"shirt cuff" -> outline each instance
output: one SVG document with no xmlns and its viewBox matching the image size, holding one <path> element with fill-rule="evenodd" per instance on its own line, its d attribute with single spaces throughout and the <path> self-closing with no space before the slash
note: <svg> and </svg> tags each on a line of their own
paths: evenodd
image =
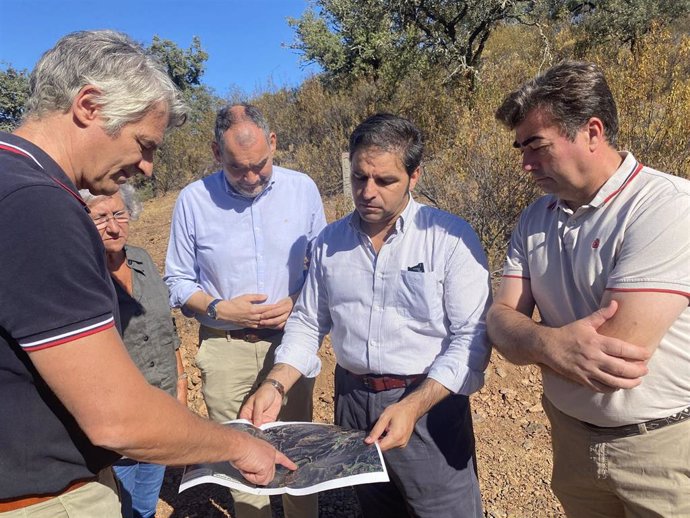
<svg viewBox="0 0 690 518">
<path fill-rule="evenodd" d="M 459 372 L 455 369 L 445 366 L 432 366 L 426 377 L 433 379 L 444 386 L 453 393 L 468 396 L 482 388 L 484 384 L 484 372 L 474 371 L 466 367 Z"/>
<path fill-rule="evenodd" d="M 315 378 L 319 373 L 321 369 L 321 361 L 317 356 L 305 351 L 301 347 L 291 344 L 282 343 L 276 350 L 274 364 L 282 363 L 287 364 L 295 368 L 303 375 L 308 378 Z"/>
<path fill-rule="evenodd" d="M 185 282 L 183 286 L 179 285 L 170 288 L 170 305 L 174 308 L 180 308 L 185 316 L 189 317 L 194 315 L 194 313 L 184 309 L 184 306 L 193 294 L 199 291 L 203 291 L 202 287 L 198 284 Z"/>
</svg>

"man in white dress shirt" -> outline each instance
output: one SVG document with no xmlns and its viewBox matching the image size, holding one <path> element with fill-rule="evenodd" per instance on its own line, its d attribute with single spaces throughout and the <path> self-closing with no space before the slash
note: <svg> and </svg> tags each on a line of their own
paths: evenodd
<svg viewBox="0 0 690 518">
<path fill-rule="evenodd" d="M 476 234 L 466 222 L 451 214 L 417 203 L 410 195 L 420 177 L 423 146 L 420 132 L 411 122 L 391 114 L 377 114 L 362 122 L 349 138 L 355 212 L 330 225 L 317 237 L 307 280 L 289 321 L 273 367 L 264 385 L 248 400 L 240 415 L 258 424 L 275 419 L 284 394 L 302 376 L 315 377 L 321 368 L 317 352 L 324 336 L 330 333 L 338 364 L 336 371 L 336 425 L 368 431 L 367 443 L 379 441 L 392 482 L 356 486 L 364 518 L 406 517 L 452 518 L 483 516 L 475 466 L 474 441 L 468 396 L 482 386 L 491 350 L 486 340 L 484 318 L 490 296 L 489 277 L 485 255 Z"/>
<path fill-rule="evenodd" d="M 316 185 L 306 174 L 274 165 L 277 138 L 259 109 L 247 103 L 223 106 L 217 113 L 214 140 L 211 145 L 215 158 L 223 166 L 220 170 L 189 185 L 181 191 L 174 210 L 167 256 L 165 280 L 169 287 L 171 305 L 200 321 L 199 348 L 194 360 L 202 375 L 202 392 L 210 419 L 220 422 L 235 419 L 245 398 L 262 380 L 273 363 L 273 352 L 280 342 L 283 327 L 306 276 L 305 265 L 309 260 L 311 244 L 326 223 L 322 202 Z M 294 389 L 289 402 L 282 408 L 280 419 L 286 421 L 312 421 L 313 380 L 303 379 Z M 235 518 L 272 518 L 269 497 L 232 490 Z M 286 518 L 318 518 L 318 503 L 316 495 L 299 496 L 283 495 L 283 507 Z"/>
</svg>

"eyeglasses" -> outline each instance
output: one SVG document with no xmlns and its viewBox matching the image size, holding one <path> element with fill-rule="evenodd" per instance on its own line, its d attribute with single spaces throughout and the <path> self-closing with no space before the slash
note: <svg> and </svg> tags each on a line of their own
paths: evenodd
<svg viewBox="0 0 690 518">
<path fill-rule="evenodd" d="M 103 215 L 92 219 L 97 229 L 101 230 L 105 229 L 110 221 L 113 220 L 117 221 L 118 224 L 124 224 L 129 222 L 130 218 L 129 212 L 126 210 L 122 210 L 108 215 Z"/>
</svg>

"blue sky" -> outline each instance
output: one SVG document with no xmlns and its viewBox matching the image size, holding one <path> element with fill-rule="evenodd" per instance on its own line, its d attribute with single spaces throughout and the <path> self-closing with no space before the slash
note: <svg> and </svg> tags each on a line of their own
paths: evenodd
<svg viewBox="0 0 690 518">
<path fill-rule="evenodd" d="M 215 89 L 217 94 L 224 95 L 238 88 L 248 94 L 264 89 L 271 83 L 277 86 L 297 86 L 308 76 L 319 71 L 315 65 L 304 67 L 297 52 L 283 47 L 294 40 L 294 32 L 287 24 L 287 17 L 299 18 L 308 5 L 306 0 L 96 0 L 0 0 L 2 23 L 0 30 L 0 65 L 10 64 L 16 68 L 31 70 L 43 52 L 53 46 L 60 37 L 75 30 L 108 28 L 123 31 L 141 43 L 149 45 L 154 35 L 173 41 L 186 50 L 191 44 L 193 36 L 199 36 L 203 48 L 209 55 L 202 81 Z"/>
</svg>

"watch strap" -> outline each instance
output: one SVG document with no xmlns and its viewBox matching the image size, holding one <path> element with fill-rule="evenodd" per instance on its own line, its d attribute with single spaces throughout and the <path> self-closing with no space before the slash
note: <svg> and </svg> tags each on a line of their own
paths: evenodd
<svg viewBox="0 0 690 518">
<path fill-rule="evenodd" d="M 216 298 L 218 299 L 214 299 L 211 303 L 210 302 L 206 309 L 206 315 L 212 319 L 216 319 L 217 318 L 216 309 L 216 305 L 224 299 Z"/>
</svg>

